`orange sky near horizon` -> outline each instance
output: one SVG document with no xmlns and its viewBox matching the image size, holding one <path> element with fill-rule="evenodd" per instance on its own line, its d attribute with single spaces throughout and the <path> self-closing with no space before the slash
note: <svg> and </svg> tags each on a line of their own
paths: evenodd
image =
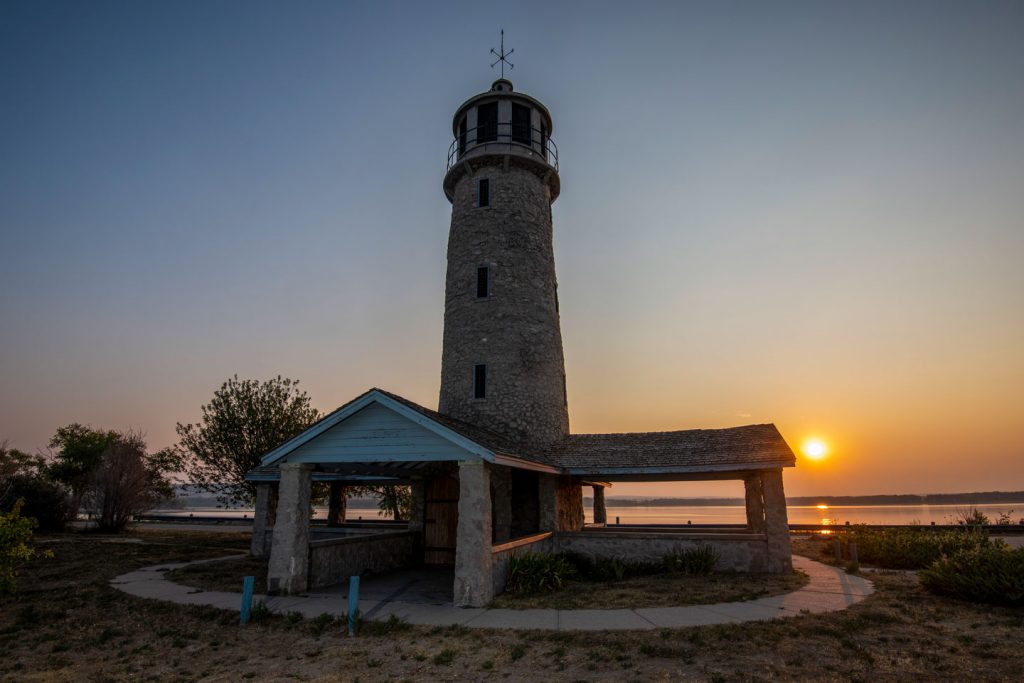
<svg viewBox="0 0 1024 683">
<path fill-rule="evenodd" d="M 786 471 L 785 485 L 792 496 L 1024 490 L 1024 64 L 1022 3 L 825 3 L 772 4 L 666 3 L 588 5 L 529 2 L 517 13 L 504 6 L 406 4 L 399 13 L 383 3 L 256 3 L 243 22 L 231 3 L 42 4 L 0 4 L 0 92 L 4 92 L 0 178 L 0 438 L 34 452 L 68 422 L 144 431 L 153 451 L 176 442 L 175 424 L 193 422 L 225 378 L 294 377 L 325 413 L 376 385 L 434 409 L 438 396 L 450 204 L 441 190 L 454 109 L 494 80 L 485 57 L 500 25 L 516 50 L 515 89 L 542 100 L 553 116 L 562 191 L 552 210 L 571 428 L 575 433 L 671 430 L 774 422 L 795 451 L 812 434 L 829 444 L 829 456 Z M 613 495 L 740 495 L 736 483 L 616 484 Z"/>
</svg>

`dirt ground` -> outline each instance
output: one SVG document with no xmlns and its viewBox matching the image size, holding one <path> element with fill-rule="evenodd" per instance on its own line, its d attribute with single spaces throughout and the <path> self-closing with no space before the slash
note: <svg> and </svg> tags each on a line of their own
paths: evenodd
<svg viewBox="0 0 1024 683">
<path fill-rule="evenodd" d="M 0 681 L 210 680 L 395 681 L 445 680 L 671 681 L 682 680 L 745 681 L 776 680 L 853 681 L 964 680 L 1018 681 L 1024 668 L 1024 611 L 961 603 L 925 593 L 913 574 L 871 574 L 878 593 L 847 611 L 828 615 L 808 615 L 771 622 L 626 633 L 580 633 L 485 631 L 456 627 L 415 627 L 399 623 L 370 626 L 356 639 L 345 636 L 341 623 L 270 616 L 246 627 L 237 626 L 237 614 L 133 598 L 109 587 L 108 579 L 130 569 L 160 562 L 208 557 L 246 547 L 245 535 L 181 533 L 143 535 L 144 542 L 113 542 L 87 533 L 43 540 L 55 557 L 37 560 L 24 570 L 18 594 L 0 598 Z"/>
</svg>

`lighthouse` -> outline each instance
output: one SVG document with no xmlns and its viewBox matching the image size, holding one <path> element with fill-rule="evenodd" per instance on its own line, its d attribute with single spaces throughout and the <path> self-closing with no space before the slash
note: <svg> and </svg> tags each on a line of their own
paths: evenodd
<svg viewBox="0 0 1024 683">
<path fill-rule="evenodd" d="M 466 100 L 455 110 L 443 190 L 452 206 L 448 243 L 440 397 L 437 411 L 380 388 L 369 389 L 270 452 L 246 476 L 258 486 L 251 553 L 258 557 L 269 555 L 267 587 L 270 592 L 302 593 L 360 576 L 422 565 L 451 568 L 453 605 L 482 608 L 504 589 L 514 556 L 522 552 L 578 554 L 589 558 L 660 564 L 665 554 L 711 548 L 719 570 L 788 573 L 792 566 L 782 470 L 795 464 L 795 455 L 773 424 L 660 432 L 570 434 L 553 244 L 552 205 L 561 191 L 552 115 L 540 101 L 517 91 L 503 73 L 488 90 Z M 605 489 L 614 482 L 724 480 L 743 482 L 747 527 L 715 535 L 686 526 L 650 534 L 647 529 L 607 528 Z M 313 482 L 330 482 L 332 499 L 344 496 L 346 487 L 384 484 L 409 487 L 406 528 L 365 534 L 330 528 L 314 539 L 309 516 Z M 583 487 L 593 489 L 591 524 L 586 524 Z"/>
<path fill-rule="evenodd" d="M 501 77 L 485 92 L 473 96 L 456 109 L 443 189 L 452 206 L 448 245 L 440 399 L 439 412 L 508 437 L 515 444 L 538 450 L 565 437 L 569 433 L 566 386 L 553 246 L 552 204 L 560 193 L 557 150 L 552 140 L 553 122 L 549 111 L 539 100 L 514 90 L 511 81 Z"/>
</svg>

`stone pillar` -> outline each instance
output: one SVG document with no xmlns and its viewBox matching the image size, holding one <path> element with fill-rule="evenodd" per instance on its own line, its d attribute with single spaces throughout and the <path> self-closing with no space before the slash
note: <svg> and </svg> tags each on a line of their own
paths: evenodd
<svg viewBox="0 0 1024 683">
<path fill-rule="evenodd" d="M 539 473 L 538 479 L 539 518 L 538 532 L 554 531 L 556 527 L 557 505 L 557 475 L 545 473 Z"/>
<path fill-rule="evenodd" d="M 269 483 L 258 483 L 256 489 L 255 508 L 250 553 L 252 557 L 257 558 L 266 557 L 269 549 L 269 541 L 271 537 L 273 528 L 270 524 L 271 518 L 271 504 L 272 490 L 276 485 Z"/>
<path fill-rule="evenodd" d="M 492 536 L 494 544 L 500 544 L 508 541 L 511 537 L 512 515 L 512 502 L 511 498 L 512 480 L 511 468 L 500 466 L 490 467 L 492 499 L 493 520 L 493 532 Z"/>
<path fill-rule="evenodd" d="M 477 460 L 459 462 L 459 495 L 454 584 L 454 605 L 461 607 L 482 607 L 490 602 L 493 596 L 490 481 L 489 470 L 485 462 Z"/>
<path fill-rule="evenodd" d="M 583 529 L 585 520 L 582 497 L 582 486 L 579 480 L 574 477 L 566 475 L 562 475 L 557 478 L 556 488 L 555 531 L 578 531 Z"/>
<path fill-rule="evenodd" d="M 788 523 L 788 519 L 781 468 L 762 472 L 760 476 L 765 515 L 765 531 L 767 539 L 768 562 L 767 571 L 771 573 L 784 573 L 792 570 L 791 546 Z"/>
<path fill-rule="evenodd" d="M 342 482 L 338 481 L 330 482 L 329 503 L 329 507 L 327 521 L 327 526 L 338 526 L 344 523 L 347 509 L 346 489 Z"/>
<path fill-rule="evenodd" d="M 747 528 L 752 533 L 765 533 L 765 512 L 764 503 L 762 495 L 762 483 L 759 475 L 755 474 L 744 477 Z"/>
<path fill-rule="evenodd" d="M 607 514 L 605 502 L 604 487 L 596 485 L 592 487 L 593 489 L 593 520 L 595 524 L 607 524 Z"/>
<path fill-rule="evenodd" d="M 308 586 L 309 548 L 309 529 L 312 465 L 300 463 L 285 463 L 280 466 L 281 478 L 276 520 L 268 574 L 268 588 L 271 593 L 294 594 L 304 592 Z"/>
<path fill-rule="evenodd" d="M 410 481 L 411 500 L 410 505 L 410 518 L 408 522 L 408 530 L 411 531 L 423 532 L 425 521 L 425 489 L 426 485 L 425 481 L 421 479 Z"/>
</svg>

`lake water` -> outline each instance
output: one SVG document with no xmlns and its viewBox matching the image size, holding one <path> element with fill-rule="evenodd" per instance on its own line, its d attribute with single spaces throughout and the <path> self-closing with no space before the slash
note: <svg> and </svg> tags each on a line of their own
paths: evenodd
<svg viewBox="0 0 1024 683">
<path fill-rule="evenodd" d="M 1024 503 L 956 505 L 918 505 L 831 506 L 826 508 L 810 505 L 788 507 L 789 521 L 794 524 L 912 524 L 944 524 L 955 523 L 958 513 L 976 508 L 994 522 L 1000 514 L 1011 513 L 1015 523 L 1024 515 Z M 744 506 L 616 506 L 610 503 L 607 507 L 608 521 L 612 523 L 633 524 L 742 524 L 746 522 Z M 229 518 L 252 518 L 253 509 L 190 508 L 186 510 L 153 510 L 153 514 L 164 514 L 187 518 L 191 514 L 197 516 L 215 516 Z M 353 521 L 358 519 L 371 520 L 391 518 L 371 508 L 348 508 L 347 519 Z M 326 518 L 327 508 L 317 508 L 314 518 Z M 585 507 L 586 521 L 592 521 L 592 509 Z"/>
<path fill-rule="evenodd" d="M 795 524 L 913 524 L 946 524 L 955 523 L 958 513 L 977 508 L 994 522 L 1001 513 L 1011 513 L 1015 522 L 1024 516 L 1024 504 L 951 505 L 906 505 L 836 506 L 823 507 L 808 505 L 787 507 L 789 522 Z M 614 523 L 617 516 L 621 524 L 722 524 L 745 524 L 745 508 L 741 506 L 696 506 L 618 507 L 607 505 L 608 522 Z M 589 507 L 586 511 L 588 521 L 593 520 Z"/>
</svg>

